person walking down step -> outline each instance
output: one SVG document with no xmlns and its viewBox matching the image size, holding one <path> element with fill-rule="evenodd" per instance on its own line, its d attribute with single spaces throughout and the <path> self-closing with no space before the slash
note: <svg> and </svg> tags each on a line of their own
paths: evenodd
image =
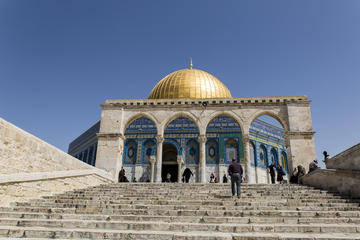
<svg viewBox="0 0 360 240">
<path fill-rule="evenodd" d="M 237 197 L 240 198 L 241 192 L 241 182 L 243 171 L 243 170 L 242 166 L 238 163 L 237 163 L 235 159 L 232 159 L 232 163 L 229 167 L 228 170 L 228 174 L 229 174 L 231 178 L 231 182 L 232 196 L 236 195 L 235 194 L 235 184 L 237 188 Z"/>
</svg>

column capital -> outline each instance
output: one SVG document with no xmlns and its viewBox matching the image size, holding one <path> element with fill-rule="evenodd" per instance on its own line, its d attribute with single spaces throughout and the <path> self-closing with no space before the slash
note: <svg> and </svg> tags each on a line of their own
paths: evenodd
<svg viewBox="0 0 360 240">
<path fill-rule="evenodd" d="M 163 143 L 164 141 L 164 136 L 161 135 L 157 135 L 156 137 L 157 143 Z"/>
<path fill-rule="evenodd" d="M 201 143 L 205 143 L 207 139 L 206 135 L 199 135 L 198 137 L 198 141 Z"/>
<path fill-rule="evenodd" d="M 245 143 L 250 141 L 250 135 L 248 134 L 244 134 L 242 137 L 243 142 Z"/>
<path fill-rule="evenodd" d="M 156 160 L 156 156 L 155 155 L 151 155 L 153 156 L 150 156 L 150 162 L 151 164 L 155 164 Z"/>
<path fill-rule="evenodd" d="M 306 138 L 312 138 L 314 136 L 315 132 L 316 131 L 289 131 L 285 132 L 284 138 L 286 139 L 292 137 L 298 137 L 300 136 Z"/>
<path fill-rule="evenodd" d="M 182 155 L 177 155 L 177 163 L 180 164 L 184 164 L 183 157 Z"/>
</svg>

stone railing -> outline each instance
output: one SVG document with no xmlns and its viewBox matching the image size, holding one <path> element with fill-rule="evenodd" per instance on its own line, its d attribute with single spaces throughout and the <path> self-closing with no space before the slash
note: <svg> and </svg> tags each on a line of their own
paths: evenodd
<svg viewBox="0 0 360 240">
<path fill-rule="evenodd" d="M 303 184 L 318 188 L 340 193 L 343 195 L 359 198 L 360 196 L 360 171 L 339 170 L 333 169 L 320 169 L 312 172 L 304 176 L 302 179 Z"/>
<path fill-rule="evenodd" d="M 327 159 L 325 163 L 327 169 L 334 169 L 351 170 L 355 170 L 360 171 L 360 143 L 350 148 L 331 158 Z"/>
<path fill-rule="evenodd" d="M 6 205 L 13 201 L 20 201 L 56 193 L 60 193 L 65 191 L 112 182 L 112 178 L 110 174 L 102 170 L 93 167 L 77 159 L 6 121 L 0 118 L 0 205 Z"/>
<path fill-rule="evenodd" d="M 303 184 L 315 187 L 332 191 L 339 192 L 340 194 L 358 198 L 360 197 L 360 143 L 354 146 L 329 159 L 325 161 L 327 169 L 319 169 L 312 172 L 302 177 Z"/>
</svg>

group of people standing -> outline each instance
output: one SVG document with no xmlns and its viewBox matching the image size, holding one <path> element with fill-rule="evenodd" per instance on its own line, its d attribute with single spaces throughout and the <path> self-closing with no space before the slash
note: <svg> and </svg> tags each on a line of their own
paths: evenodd
<svg viewBox="0 0 360 240">
<path fill-rule="evenodd" d="M 267 169 L 268 169 L 271 179 L 271 183 L 274 184 L 275 184 L 275 172 L 277 173 L 276 180 L 277 181 L 280 183 L 282 183 L 284 181 L 284 177 L 286 174 L 285 172 L 279 164 L 275 167 L 275 163 L 273 162 L 271 162 Z"/>
<path fill-rule="evenodd" d="M 235 160 L 237 159 L 232 159 L 232 164 L 228 168 L 228 173 L 231 179 L 231 184 L 232 196 L 235 196 L 235 185 L 236 187 L 236 193 L 238 198 L 240 198 L 241 192 L 241 185 L 243 173 L 243 169 L 241 165 Z M 275 167 L 275 163 L 271 161 L 271 164 L 267 168 L 271 178 L 271 183 L 275 185 L 275 174 L 276 176 L 276 181 L 282 184 L 285 180 L 283 177 L 287 175 L 279 163 Z M 303 166 L 299 165 L 292 171 L 289 183 L 301 184 L 301 177 L 306 174 L 306 170 Z M 190 178 L 194 175 L 192 171 L 187 167 L 182 174 L 182 182 L 189 183 Z M 119 182 L 129 182 L 125 175 L 125 171 L 123 167 L 119 173 Z M 316 170 L 318 167 L 318 163 L 316 159 L 309 164 L 309 172 Z M 219 182 L 218 178 L 216 177 L 214 173 L 211 173 L 210 178 L 210 183 L 215 183 Z M 171 182 L 170 178 L 172 174 L 168 173 L 165 182 Z M 223 183 L 227 183 L 229 181 L 225 173 L 223 179 Z M 329 157 L 326 152 L 324 152 L 325 160 Z M 136 178 L 134 178 L 133 182 L 136 182 Z"/>
</svg>

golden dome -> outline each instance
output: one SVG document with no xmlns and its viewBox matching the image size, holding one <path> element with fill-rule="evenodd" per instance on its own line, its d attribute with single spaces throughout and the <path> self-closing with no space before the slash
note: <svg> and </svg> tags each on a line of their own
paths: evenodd
<svg viewBox="0 0 360 240">
<path fill-rule="evenodd" d="M 149 99 L 198 99 L 221 98 L 232 98 L 231 94 L 227 87 L 218 79 L 214 76 L 204 71 L 197 69 L 192 69 L 192 62 L 189 69 L 184 69 L 173 72 L 168 75 L 158 82 L 149 95 Z"/>
</svg>

